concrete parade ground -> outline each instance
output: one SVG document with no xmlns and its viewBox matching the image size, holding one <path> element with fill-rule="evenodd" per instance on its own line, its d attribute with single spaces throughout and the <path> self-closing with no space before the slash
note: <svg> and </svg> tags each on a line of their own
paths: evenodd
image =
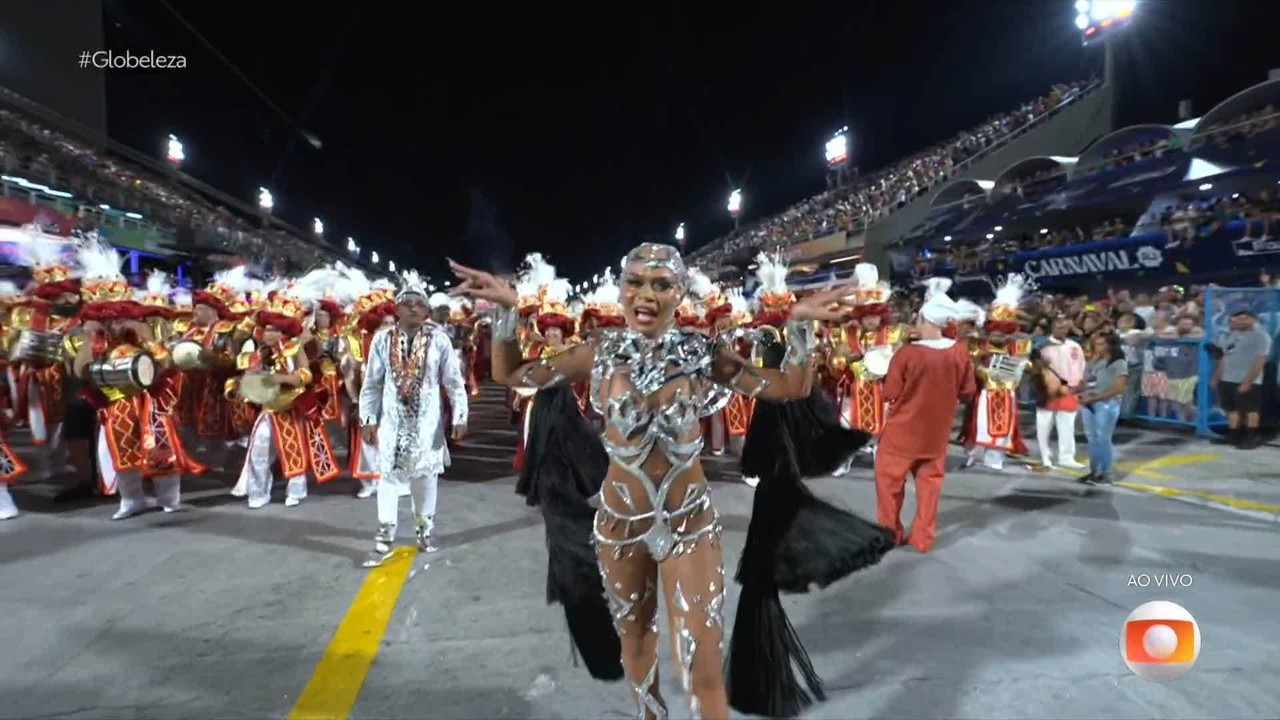
<svg viewBox="0 0 1280 720">
<path fill-rule="evenodd" d="M 499 388 L 486 387 L 473 405 L 470 433 L 441 482 L 435 554 L 412 550 L 408 502 L 402 504 L 402 551 L 379 570 L 359 568 L 376 528 L 374 501 L 354 499 L 355 483 L 344 478 L 316 488 L 298 508 L 284 508 L 281 482 L 274 503 L 257 511 L 229 495 L 242 455 L 226 450 L 216 471 L 184 483 L 187 510 L 112 521 L 115 498 L 67 505 L 49 501 L 58 486 L 26 477 L 13 491 L 23 515 L 0 525 L 0 717 L 31 720 L 111 718 L 419 718 L 439 720 L 498 718 L 627 718 L 636 712 L 627 684 L 597 684 L 573 661 L 562 612 L 544 603 L 546 562 L 541 517 L 515 494 L 511 463 L 516 438 Z M 785 599 L 787 610 L 826 684 L 828 699 L 805 714 L 815 718 L 1129 719 L 1274 718 L 1280 714 L 1280 622 L 1275 611 L 1280 578 L 1280 453 L 1272 446 L 1244 453 L 1173 433 L 1121 428 L 1117 433 L 1120 482 L 1114 487 L 1089 488 L 1064 471 L 1036 472 L 1011 458 L 1003 471 L 961 467 L 957 449 L 944 487 L 937 544 L 927 556 L 906 547 L 826 590 Z M 1175 601 L 1195 616 L 1203 639 L 1198 662 L 1186 675 L 1165 684 L 1143 680 L 1127 669 L 1120 652 L 1121 630 L 1130 611 L 1151 599 Z M 731 576 L 744 540 L 753 495 L 730 459 L 707 457 L 715 503 L 724 517 L 726 558 Z M 846 476 L 811 481 L 816 494 L 874 518 L 874 488 L 868 463 Z M 661 681 L 674 718 L 688 717 L 669 651 L 664 643 Z M 724 621 L 734 617 L 738 586 L 730 584 Z M 27 460 L 36 452 L 22 434 L 12 445 Z"/>
</svg>

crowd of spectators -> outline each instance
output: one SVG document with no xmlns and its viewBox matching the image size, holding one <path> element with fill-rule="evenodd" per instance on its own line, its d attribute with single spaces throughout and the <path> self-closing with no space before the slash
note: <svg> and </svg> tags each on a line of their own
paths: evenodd
<svg viewBox="0 0 1280 720">
<path fill-rule="evenodd" d="M 979 126 L 874 174 L 852 178 L 848 184 L 803 201 L 781 213 L 715 241 L 693 253 L 693 258 L 712 266 L 743 249 L 786 246 L 839 230 L 849 231 L 881 219 L 949 179 L 956 167 L 1006 141 L 1011 135 L 1080 93 L 1087 84 L 1079 82 L 1056 86 L 1046 95 L 1026 103 L 1015 111 L 994 116 Z"/>
<path fill-rule="evenodd" d="M 1198 143 L 1213 143 L 1222 148 L 1265 132 L 1280 127 L 1280 114 L 1275 105 L 1269 103 L 1225 121 L 1198 130 L 1196 139 Z"/>
<path fill-rule="evenodd" d="M 105 224 L 101 205 L 138 214 L 152 224 L 170 230 L 188 229 L 202 246 L 214 245 L 230 254 L 260 259 L 268 256 L 304 267 L 314 262 L 317 246 L 283 231 L 264 227 L 261 220 L 211 201 L 158 168 L 149 167 L 89 146 L 12 110 L 0 109 L 0 167 L 5 175 L 16 176 L 73 194 L 78 204 L 74 220 L 79 231 Z"/>
</svg>

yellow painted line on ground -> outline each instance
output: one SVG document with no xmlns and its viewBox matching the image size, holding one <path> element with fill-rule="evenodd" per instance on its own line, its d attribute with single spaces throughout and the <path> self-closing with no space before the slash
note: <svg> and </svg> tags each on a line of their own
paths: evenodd
<svg viewBox="0 0 1280 720">
<path fill-rule="evenodd" d="M 417 547 L 401 547 L 383 565 L 370 571 L 334 634 L 324 654 L 288 716 L 288 720 L 343 720 L 348 717 L 377 653 L 397 600 L 417 554 Z"/>
<path fill-rule="evenodd" d="M 1276 505 L 1243 499 L 1207 492 L 1125 481 L 1116 481 L 1114 485 L 1167 497 L 1180 498 L 1194 498 L 1240 510 L 1265 513 L 1273 515 L 1280 515 L 1280 505 Z"/>
<path fill-rule="evenodd" d="M 1166 456 L 1144 461 L 1122 462 L 1117 465 L 1117 469 L 1124 470 L 1131 474 L 1148 479 L 1159 480 L 1173 480 L 1177 477 L 1157 471 L 1162 469 L 1214 461 L 1222 459 L 1221 454 L 1211 453 L 1175 453 Z"/>
</svg>

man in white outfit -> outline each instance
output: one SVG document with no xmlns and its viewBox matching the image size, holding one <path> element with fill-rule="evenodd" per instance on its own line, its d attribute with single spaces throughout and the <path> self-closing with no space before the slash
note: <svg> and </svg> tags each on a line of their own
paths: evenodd
<svg viewBox="0 0 1280 720">
<path fill-rule="evenodd" d="M 452 411 L 452 438 L 461 439 L 465 433 L 468 413 L 468 399 L 458 358 L 444 328 L 429 320 L 429 295 L 416 271 L 405 272 L 402 287 L 395 296 L 398 324 L 379 330 L 372 340 L 365 366 L 359 404 L 362 439 L 377 446 L 380 477 L 376 492 L 379 526 L 374 548 L 363 563 L 366 568 L 379 566 L 390 556 L 395 538 L 401 490 L 407 483 L 415 517 L 417 544 L 423 552 L 435 551 L 431 541 L 436 505 L 438 477 L 448 463 L 442 408 L 441 390 L 447 393 Z"/>
<path fill-rule="evenodd" d="M 1082 470 L 1083 465 L 1075 460 L 1076 447 L 1075 428 L 1079 407 L 1078 394 L 1082 388 L 1086 363 L 1083 350 L 1078 343 L 1068 337 L 1071 327 L 1070 321 L 1060 317 L 1053 325 L 1051 336 L 1040 352 L 1041 361 L 1067 391 L 1063 394 L 1049 398 L 1036 410 L 1037 439 L 1042 465 L 1047 468 L 1052 467 L 1053 463 L 1049 449 L 1049 439 L 1052 432 L 1056 429 L 1058 450 L 1056 460 L 1059 467 Z"/>
</svg>

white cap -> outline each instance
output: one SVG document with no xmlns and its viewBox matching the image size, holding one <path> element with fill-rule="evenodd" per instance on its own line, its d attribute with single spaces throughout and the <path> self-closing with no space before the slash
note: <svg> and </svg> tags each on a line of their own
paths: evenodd
<svg viewBox="0 0 1280 720">
<path fill-rule="evenodd" d="M 428 299 L 428 306 L 431 308 L 450 307 L 450 298 L 447 294 L 436 292 L 431 295 Z"/>
<path fill-rule="evenodd" d="M 934 293 L 920 310 L 920 315 L 925 321 L 937 326 L 944 326 L 950 321 L 959 319 L 963 313 L 962 308 L 945 293 Z"/>
</svg>

